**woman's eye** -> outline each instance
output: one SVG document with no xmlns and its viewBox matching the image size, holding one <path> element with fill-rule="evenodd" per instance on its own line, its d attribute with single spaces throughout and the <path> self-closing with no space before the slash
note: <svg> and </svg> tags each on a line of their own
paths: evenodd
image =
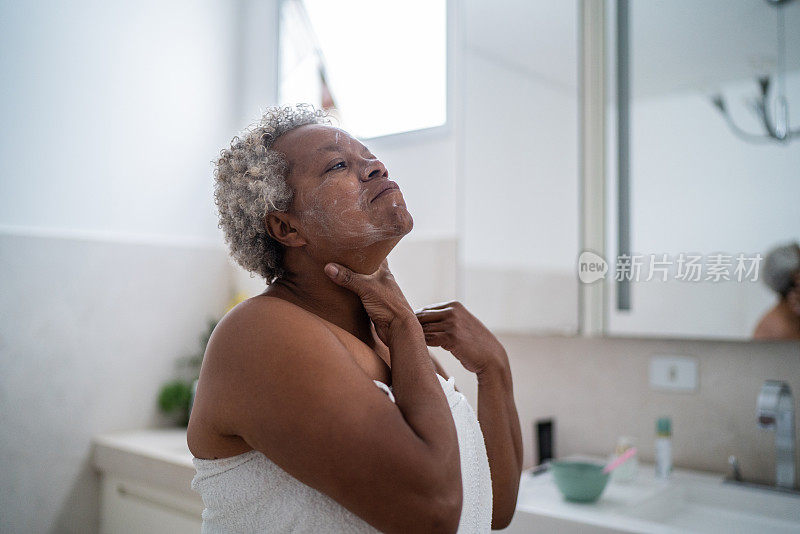
<svg viewBox="0 0 800 534">
<path fill-rule="evenodd" d="M 330 171 L 339 169 L 347 167 L 346 166 L 346 163 L 343 161 L 342 161 L 335 164 L 327 170 Z"/>
</svg>

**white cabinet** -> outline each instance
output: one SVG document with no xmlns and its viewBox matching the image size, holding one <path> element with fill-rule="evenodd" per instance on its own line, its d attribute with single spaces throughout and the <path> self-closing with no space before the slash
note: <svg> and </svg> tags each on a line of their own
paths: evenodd
<svg viewBox="0 0 800 534">
<path fill-rule="evenodd" d="M 158 429 L 101 436 L 95 439 L 92 463 L 101 475 L 101 506 L 100 533 L 105 534 L 163 533 L 167 534 L 197 533 L 201 531 L 203 503 L 199 495 L 191 490 L 190 484 L 195 472 L 187 445 L 185 429 Z"/>
<path fill-rule="evenodd" d="M 191 499 L 157 487 L 118 477 L 110 474 L 105 474 L 102 481 L 101 512 L 101 534 L 138 534 L 143 532 L 179 534 L 186 533 L 198 534 L 201 528 L 201 515 L 203 508 L 202 502 L 199 498 Z"/>
</svg>

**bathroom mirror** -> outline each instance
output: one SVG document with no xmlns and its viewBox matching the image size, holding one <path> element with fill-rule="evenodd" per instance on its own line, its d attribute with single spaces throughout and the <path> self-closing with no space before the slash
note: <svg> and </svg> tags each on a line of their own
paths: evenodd
<svg viewBox="0 0 800 534">
<path fill-rule="evenodd" d="M 780 293 L 792 292 L 792 274 L 800 270 L 800 182 L 800 1 L 734 0 L 672 0 L 668 2 L 608 2 L 608 73 L 611 79 L 608 92 L 607 221 L 606 333 L 612 335 L 732 339 L 784 338 L 800 325 L 800 309 L 792 308 Z M 784 245 L 776 255 L 769 252 Z"/>
<path fill-rule="evenodd" d="M 458 250 L 459 292 L 467 307 L 494 331 L 575 334 L 578 327 L 578 281 L 574 270 L 578 251 L 578 193 L 577 2 L 465 0 L 461 5 L 458 116 Z"/>
</svg>

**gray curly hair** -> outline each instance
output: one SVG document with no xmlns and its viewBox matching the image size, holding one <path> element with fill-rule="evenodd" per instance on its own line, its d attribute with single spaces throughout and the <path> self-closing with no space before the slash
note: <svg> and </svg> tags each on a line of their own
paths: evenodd
<svg viewBox="0 0 800 534">
<path fill-rule="evenodd" d="M 268 234 L 265 224 L 265 216 L 271 211 L 287 211 L 292 201 L 293 193 L 286 181 L 288 164 L 283 155 L 270 148 L 280 136 L 298 127 L 309 124 L 330 124 L 326 113 L 308 104 L 300 105 L 268 108 L 261 118 L 233 139 L 229 148 L 223 149 L 215 163 L 214 178 L 214 197 L 219 216 L 219 226 L 223 231 L 233 259 L 246 270 L 261 276 L 270 284 L 284 274 L 283 265 L 284 247 Z"/>
<path fill-rule="evenodd" d="M 781 295 L 785 297 L 788 293 L 795 285 L 794 278 L 800 271 L 800 244 L 794 242 L 778 246 L 772 249 L 766 256 L 764 260 L 763 273 L 763 279 L 767 286 Z"/>
</svg>

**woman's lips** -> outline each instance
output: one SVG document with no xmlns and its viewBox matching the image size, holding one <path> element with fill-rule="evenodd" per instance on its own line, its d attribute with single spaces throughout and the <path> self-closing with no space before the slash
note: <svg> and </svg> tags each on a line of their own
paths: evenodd
<svg viewBox="0 0 800 534">
<path fill-rule="evenodd" d="M 371 201 L 372 202 L 379 197 L 390 191 L 399 190 L 399 186 L 395 182 L 391 180 L 382 185 L 381 190 L 375 195 Z"/>
</svg>

